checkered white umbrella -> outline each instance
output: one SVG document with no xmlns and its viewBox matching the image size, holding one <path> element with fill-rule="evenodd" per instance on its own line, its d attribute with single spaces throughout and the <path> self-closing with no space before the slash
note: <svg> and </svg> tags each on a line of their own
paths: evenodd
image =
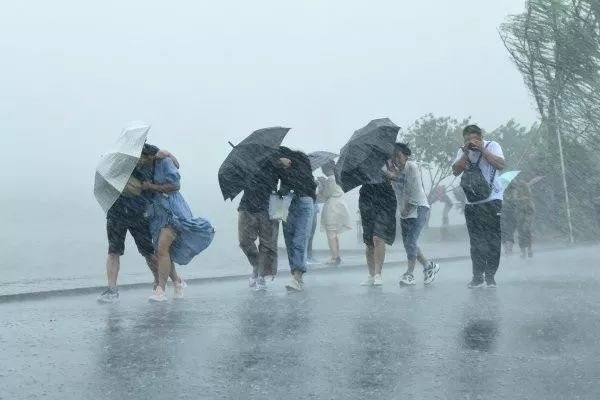
<svg viewBox="0 0 600 400">
<path fill-rule="evenodd" d="M 106 213 L 109 210 L 124 190 L 141 156 L 141 152 L 147 137 L 150 125 L 140 122 L 136 122 L 131 124 L 123 130 L 119 138 L 110 151 L 103 155 L 97 166 L 95 174 L 94 195 L 99 204 Z"/>
</svg>

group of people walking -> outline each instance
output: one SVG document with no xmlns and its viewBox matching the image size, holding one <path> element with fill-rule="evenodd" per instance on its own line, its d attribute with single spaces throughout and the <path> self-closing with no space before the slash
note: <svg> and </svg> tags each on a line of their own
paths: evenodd
<svg viewBox="0 0 600 400">
<path fill-rule="evenodd" d="M 271 156 L 264 159 L 259 166 L 260 172 L 246 182 L 238 209 L 238 225 L 239 245 L 252 267 L 249 285 L 256 290 L 267 290 L 265 277 L 277 275 L 279 227 L 281 223 L 290 270 L 290 279 L 285 286 L 289 291 L 298 292 L 305 289 L 304 276 L 307 272 L 309 243 L 314 235 L 317 205 L 322 204 L 321 228 L 326 234 L 331 254 L 330 265 L 341 264 L 339 235 L 351 228 L 349 212 L 343 200 L 344 191 L 337 180 L 336 165 L 332 159 L 320 167 L 324 175 L 315 179 L 308 154 L 281 146 Z M 171 154 L 146 143 L 138 164 L 126 189 L 107 213 L 107 229 L 109 245 L 107 268 L 109 287 L 99 298 L 103 301 L 115 301 L 119 297 L 116 283 L 119 267 L 118 257 L 123 254 L 126 231 L 130 232 L 154 277 L 154 286 L 150 301 L 164 301 L 167 279 L 174 281 L 174 298 L 182 297 L 185 284 L 176 271 L 175 264 L 184 265 L 208 246 L 214 237 L 214 229 L 207 220 L 194 217 L 180 193 L 178 160 Z M 441 266 L 427 258 L 418 243 L 420 235 L 427 222 L 430 207 L 418 166 L 410 159 L 412 151 L 406 143 L 396 143 L 381 169 L 371 173 L 360 188 L 359 207 L 369 275 L 362 286 L 381 286 L 387 246 L 393 244 L 396 238 L 396 222 L 399 214 L 401 237 L 407 255 L 408 267 L 399 282 L 401 286 L 416 285 L 415 270 L 417 262 L 423 266 L 423 283 L 429 286 L 436 278 Z M 501 249 L 501 222 L 503 190 L 498 178 L 505 163 L 499 143 L 484 140 L 482 130 L 473 124 L 465 128 L 463 134 L 465 145 L 459 149 L 453 165 L 453 173 L 458 176 L 466 171 L 461 184 L 467 195 L 465 213 L 470 240 L 474 276 L 468 287 L 496 286 L 495 275 L 499 265 Z M 277 196 L 291 198 L 285 219 L 273 218 L 270 212 L 270 202 Z M 479 187 L 473 186 L 474 177 L 481 180 Z"/>
</svg>

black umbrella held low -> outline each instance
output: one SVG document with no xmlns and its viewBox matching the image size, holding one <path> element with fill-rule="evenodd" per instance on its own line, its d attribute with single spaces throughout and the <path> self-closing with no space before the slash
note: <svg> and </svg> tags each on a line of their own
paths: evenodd
<svg viewBox="0 0 600 400">
<path fill-rule="evenodd" d="M 261 170 L 261 166 L 271 158 L 278 152 L 282 142 L 290 128 L 276 127 L 258 129 L 237 145 L 233 146 L 232 150 L 219 169 L 218 176 L 220 187 L 225 200 L 229 199 L 233 200 L 253 179 L 260 175 Z"/>
<path fill-rule="evenodd" d="M 311 165 L 312 170 L 314 171 L 326 164 L 335 160 L 339 155 L 331 152 L 323 151 L 318 151 L 308 154 Z"/>
<path fill-rule="evenodd" d="M 346 193 L 347 192 L 358 186 L 365 184 L 382 174 L 382 170 L 387 160 L 391 157 L 400 127 L 387 118 L 373 120 L 364 127 L 356 131 L 352 136 L 346 145 L 342 148 L 336 168 L 336 178 L 338 183 Z"/>
</svg>

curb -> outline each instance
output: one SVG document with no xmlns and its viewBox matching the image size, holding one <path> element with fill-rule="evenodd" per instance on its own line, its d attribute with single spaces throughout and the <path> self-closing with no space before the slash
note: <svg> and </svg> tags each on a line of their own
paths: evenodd
<svg viewBox="0 0 600 400">
<path fill-rule="evenodd" d="M 0 304 L 24 301 L 32 301 L 41 300 L 58 297 L 66 297 L 93 294 L 102 291 L 107 286 L 95 286 L 89 287 L 32 292 L 4 295 L 0 295 Z M 186 283 L 202 284 L 214 282 L 220 282 L 233 281 L 247 279 L 248 274 L 238 274 L 223 276 L 186 279 Z M 341 267 L 327 266 L 317 267 L 313 266 L 311 273 L 318 273 L 349 270 L 357 270 L 365 267 L 365 264 L 349 264 Z M 575 245 L 555 245 L 552 247 L 546 247 L 538 248 L 536 252 L 541 253 L 546 253 L 581 247 L 587 247 L 596 243 L 591 242 L 582 242 Z M 433 260 L 443 263 L 469 260 L 471 256 L 455 256 L 439 258 L 432 257 Z M 119 289 L 129 290 L 148 287 L 149 283 L 139 283 L 119 285 Z M 385 262 L 385 266 L 395 267 L 407 265 L 406 261 Z"/>
<path fill-rule="evenodd" d="M 106 286 L 91 286 L 78 288 L 31 292 L 4 295 L 0 295 L 0 304 L 27 301 L 35 301 L 58 297 L 67 297 L 94 294 L 106 289 Z M 224 276 L 186 279 L 186 283 L 201 284 L 205 284 L 213 282 L 222 282 L 242 280 L 248 278 L 248 274 L 239 274 Z M 350 264 L 339 267 L 331 266 L 316 267 L 317 264 L 312 266 L 311 273 L 316 273 L 352 270 L 352 271 L 365 268 L 365 264 Z M 119 290 L 131 290 L 150 286 L 148 282 L 144 283 L 136 283 L 119 285 Z M 437 258 L 431 258 L 440 262 L 451 262 L 468 260 L 470 256 L 453 256 L 455 257 Z M 390 262 L 386 262 L 384 266 L 394 267 L 406 265 L 406 261 L 394 261 Z"/>
</svg>

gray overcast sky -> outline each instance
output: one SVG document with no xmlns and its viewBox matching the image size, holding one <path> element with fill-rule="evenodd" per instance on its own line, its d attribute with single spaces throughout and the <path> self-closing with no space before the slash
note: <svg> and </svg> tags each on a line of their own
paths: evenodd
<svg viewBox="0 0 600 400">
<path fill-rule="evenodd" d="M 229 149 L 226 140 L 238 141 L 255 129 L 275 125 L 292 126 L 286 144 L 306 150 L 339 150 L 352 132 L 374 118 L 388 116 L 403 128 L 425 113 L 461 117 L 469 115 L 489 130 L 513 117 L 527 125 L 536 119 L 529 97 L 496 32 L 506 15 L 522 11 L 524 0 L 388 1 L 313 0 L 205 1 L 140 1 L 21 0 L 3 3 L 0 19 L 0 48 L 3 62 L 0 66 L 0 123 L 5 160 L 18 167 L 6 177 L 14 188 L 4 202 L 31 196 L 22 190 L 37 181 L 37 188 L 54 187 L 42 197 L 48 202 L 61 198 L 73 207 L 101 211 L 92 199 L 93 170 L 101 153 L 108 148 L 129 121 L 142 119 L 152 124 L 150 141 L 175 152 L 183 164 L 183 190 L 197 214 L 210 216 L 222 208 L 215 174 Z"/>
</svg>

